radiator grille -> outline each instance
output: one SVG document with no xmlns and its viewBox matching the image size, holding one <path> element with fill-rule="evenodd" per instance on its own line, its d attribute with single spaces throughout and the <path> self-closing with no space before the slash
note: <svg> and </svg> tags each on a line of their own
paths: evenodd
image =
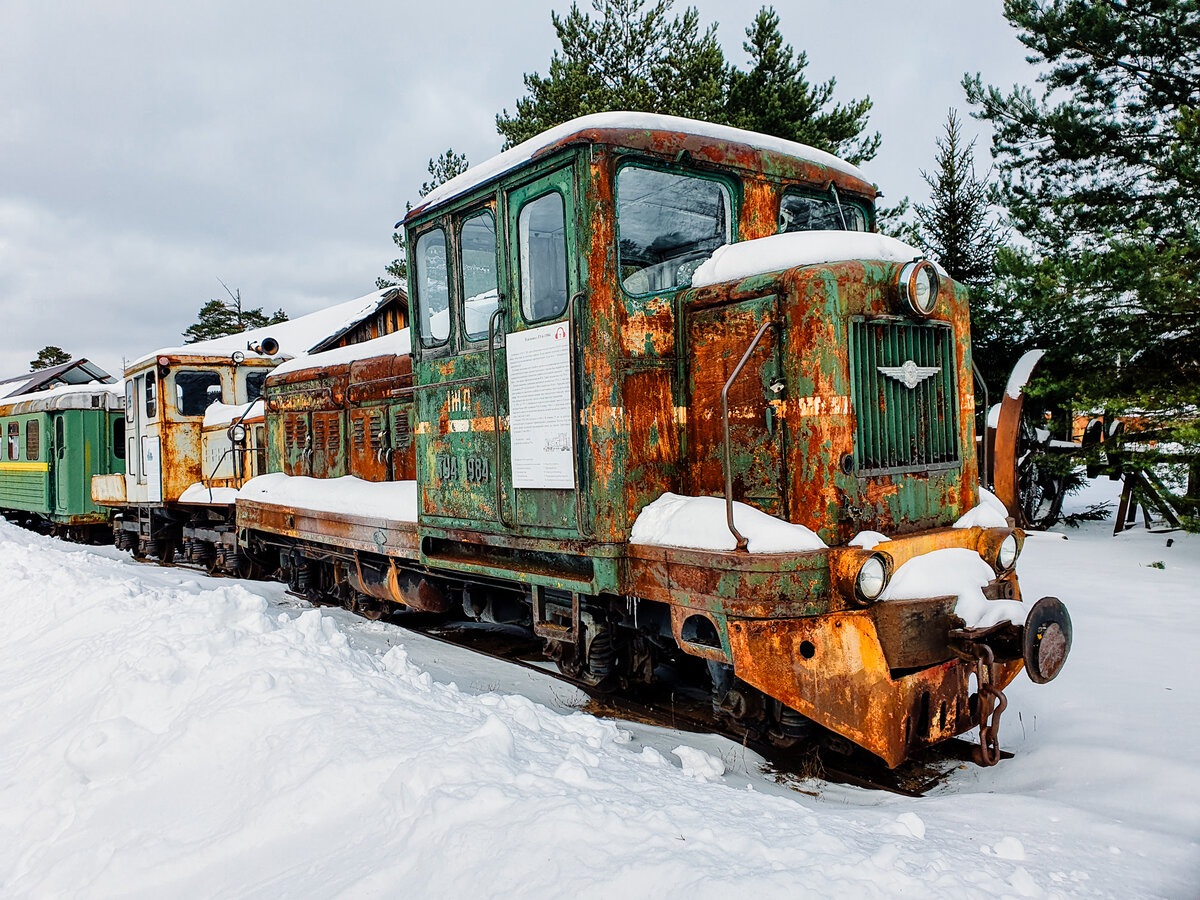
<svg viewBox="0 0 1200 900">
<path fill-rule="evenodd" d="M 407 448 L 411 442 L 411 430 L 409 422 L 409 418 L 407 410 L 395 410 L 393 414 L 392 443 L 395 447 L 402 448 Z"/>
<path fill-rule="evenodd" d="M 923 470 L 950 466 L 959 462 L 956 354 L 953 330 L 947 325 L 881 320 L 853 320 L 850 329 L 851 380 L 856 424 L 854 459 L 856 471 L 866 474 Z M 880 367 L 901 369 L 909 362 L 924 369 L 937 369 L 910 388 L 903 380 L 880 371 Z"/>
</svg>

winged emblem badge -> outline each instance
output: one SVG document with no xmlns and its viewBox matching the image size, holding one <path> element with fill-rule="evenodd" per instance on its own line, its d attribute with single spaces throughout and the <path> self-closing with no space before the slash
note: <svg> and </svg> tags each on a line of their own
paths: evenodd
<svg viewBox="0 0 1200 900">
<path fill-rule="evenodd" d="M 941 367 L 918 366 L 912 359 L 906 361 L 900 366 L 877 366 L 879 372 L 900 382 L 910 389 L 940 371 Z"/>
</svg>

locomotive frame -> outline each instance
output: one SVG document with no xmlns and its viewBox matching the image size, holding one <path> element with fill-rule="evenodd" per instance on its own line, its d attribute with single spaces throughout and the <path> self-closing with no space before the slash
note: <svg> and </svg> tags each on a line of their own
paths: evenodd
<svg viewBox="0 0 1200 900">
<path fill-rule="evenodd" d="M 657 658 L 695 659 L 708 666 L 717 708 L 746 727 L 787 741 L 816 727 L 849 739 L 895 766 L 918 748 L 983 724 L 982 761 L 998 760 L 994 727 L 1004 688 L 1025 664 L 1036 681 L 1055 676 L 1070 646 L 1070 617 L 1053 597 L 1037 603 L 1028 622 L 972 628 L 956 617 L 953 595 L 877 601 L 889 577 L 909 560 L 946 548 L 975 552 L 995 573 L 981 591 L 988 600 L 1020 600 L 1014 566 L 1023 536 L 1014 528 L 949 527 L 978 503 L 967 295 L 924 260 L 872 252 L 875 189 L 852 167 L 818 151 L 759 135 L 666 117 L 608 114 L 569 122 L 443 185 L 405 218 L 413 312 L 412 381 L 387 357 L 368 364 L 392 373 L 391 403 L 409 406 L 417 509 L 372 519 L 268 500 L 238 503 L 239 534 L 252 553 L 274 555 L 292 586 L 375 612 L 391 604 L 527 625 L 565 672 L 588 682 L 651 679 Z M 759 247 L 803 219 L 831 221 L 861 229 L 852 257 L 762 266 L 691 286 L 697 270 L 718 246 Z M 735 550 L 702 550 L 632 543 L 630 534 L 640 511 L 665 492 L 724 497 Z M 734 500 L 811 529 L 826 546 L 787 553 L 751 554 L 735 525 Z M 354 375 L 314 369 L 306 376 L 328 393 L 305 414 L 352 429 Z M 285 439 L 287 391 L 268 381 L 268 422 L 282 471 L 301 474 Z M 393 480 L 391 473 L 329 459 L 321 474 Z M 869 550 L 849 544 L 861 531 L 886 531 L 891 541 Z"/>
</svg>

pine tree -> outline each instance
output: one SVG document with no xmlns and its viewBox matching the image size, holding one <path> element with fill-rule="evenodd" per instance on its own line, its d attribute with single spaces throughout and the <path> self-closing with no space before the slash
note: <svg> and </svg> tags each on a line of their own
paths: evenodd
<svg viewBox="0 0 1200 900">
<path fill-rule="evenodd" d="M 457 154 L 449 147 L 441 156 L 429 159 L 428 170 L 431 180 L 423 183 L 418 193 L 421 198 L 425 197 L 442 184 L 467 170 L 469 164 L 465 154 Z M 398 257 L 385 267 L 385 275 L 376 279 L 376 286 L 378 290 L 405 285 L 407 280 L 407 247 L 401 223 L 397 223 L 392 238 L 398 249 Z M 410 201 L 406 206 L 406 214 L 413 208 Z"/>
<path fill-rule="evenodd" d="M 974 140 L 964 144 L 961 124 L 955 110 L 950 109 L 944 128 L 944 136 L 936 140 L 935 169 L 931 172 L 922 169 L 921 176 L 930 189 L 930 202 L 914 206 L 916 243 L 941 263 L 951 277 L 970 288 L 972 312 L 971 326 L 973 358 L 992 392 L 998 392 L 1023 348 L 1018 320 L 1012 316 L 1005 297 L 995 289 L 997 256 L 1004 242 L 1004 229 L 991 210 L 991 192 L 986 177 L 978 177 L 974 163 Z"/>
<path fill-rule="evenodd" d="M 779 17 L 772 7 L 762 7 L 746 33 L 749 40 L 742 45 L 753 65 L 747 73 L 730 67 L 723 120 L 737 127 L 798 141 L 827 151 L 856 164 L 872 159 L 877 153 L 881 140 L 880 134 L 862 135 L 872 103 L 868 98 L 826 108 L 831 101 L 836 83 L 834 77 L 814 87 L 804 76 L 808 56 L 803 52 L 795 54 L 791 45 L 785 45 L 779 29 Z"/>
<path fill-rule="evenodd" d="M 200 310 L 197 322 L 187 328 L 183 333 L 186 344 L 229 335 L 281 322 L 288 321 L 288 317 L 284 309 L 278 309 L 269 316 L 264 313 L 262 308 L 244 309 L 239 289 L 236 293 L 230 292 L 231 302 L 210 299 Z"/>
<path fill-rule="evenodd" d="M 810 144 L 857 163 L 871 159 L 879 149 L 880 135 L 863 135 L 872 101 L 865 99 L 831 106 L 836 80 L 813 85 L 804 77 L 807 56 L 784 44 L 775 10 L 763 6 L 746 32 L 748 40 L 743 45 L 752 66 L 746 72 L 727 64 L 716 38 L 715 24 L 701 32 L 698 10 L 689 6 L 680 17 L 668 18 L 674 0 L 659 0 L 648 8 L 645 0 L 592 0 L 595 19 L 573 4 L 567 16 L 551 15 L 562 49 L 552 54 L 548 75 L 526 74 L 527 96 L 519 100 L 512 116 L 505 108 L 496 120 L 506 148 L 577 116 L 604 111 L 625 110 L 677 115 L 740 127 Z"/>
<path fill-rule="evenodd" d="M 1156 408 L 1200 402 L 1200 127 L 1200 8 L 1195 0 L 1006 0 L 1005 13 L 1041 71 L 1039 93 L 1019 87 L 1007 93 L 983 85 L 979 75 L 963 79 L 968 98 L 994 127 L 993 148 L 1002 182 L 1002 199 L 1013 225 L 1029 241 L 1029 250 L 1002 255 L 1002 273 L 1018 306 L 1009 313 L 1022 319 L 1030 340 L 1055 352 L 1065 386 L 1085 401 L 1144 404 Z"/>
<path fill-rule="evenodd" d="M 548 76 L 528 73 L 523 79 L 529 95 L 517 101 L 515 113 L 510 116 L 506 108 L 496 117 L 497 127 L 508 148 L 569 119 L 592 113 L 619 110 L 663 113 L 710 120 L 722 118 L 726 72 L 724 57 L 716 38 L 716 25 L 700 32 L 698 10 L 689 6 L 680 17 L 668 18 L 674 0 L 658 0 L 647 9 L 645 0 L 591 0 L 596 20 L 573 4 L 565 18 L 552 11 L 551 18 L 563 52 L 553 51 Z"/>
<path fill-rule="evenodd" d="M 975 288 L 987 287 L 995 278 L 995 255 L 1002 242 L 1003 230 L 990 211 L 990 194 L 986 179 L 978 178 L 974 164 L 974 141 L 963 144 L 962 128 L 955 110 L 950 109 L 944 129 L 945 136 L 936 140 L 935 172 L 921 171 L 921 175 L 931 192 L 929 204 L 916 204 L 917 229 L 923 248 L 937 258 L 953 279 Z"/>
<path fill-rule="evenodd" d="M 30 370 L 35 371 L 70 362 L 72 358 L 70 354 L 58 346 L 48 345 L 37 352 L 36 358 L 30 362 Z"/>
</svg>

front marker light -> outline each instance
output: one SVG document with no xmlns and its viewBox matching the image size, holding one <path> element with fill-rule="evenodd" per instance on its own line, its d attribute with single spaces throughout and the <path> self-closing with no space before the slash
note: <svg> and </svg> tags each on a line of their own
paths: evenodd
<svg viewBox="0 0 1200 900">
<path fill-rule="evenodd" d="M 887 582 L 887 567 L 882 557 L 876 554 L 867 558 L 860 568 L 855 583 L 856 591 L 861 599 L 867 602 L 873 602 L 882 594 Z"/>
<path fill-rule="evenodd" d="M 1001 543 L 996 556 L 997 569 L 1002 572 L 1006 572 L 1012 569 L 1015 564 L 1020 552 L 1020 544 L 1015 534 L 1010 533 Z"/>
</svg>

